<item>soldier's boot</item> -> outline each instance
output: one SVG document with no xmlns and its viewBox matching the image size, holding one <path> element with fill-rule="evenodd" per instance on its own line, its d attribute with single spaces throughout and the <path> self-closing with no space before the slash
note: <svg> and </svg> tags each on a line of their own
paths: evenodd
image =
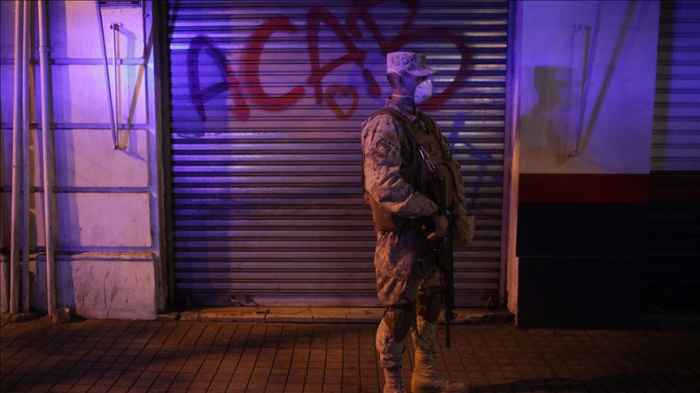
<svg viewBox="0 0 700 393">
<path fill-rule="evenodd" d="M 407 391 L 403 381 L 402 374 L 402 368 L 400 364 L 391 368 L 383 368 L 385 383 L 384 381 L 383 393 L 407 393 Z"/>
<path fill-rule="evenodd" d="M 407 393 L 407 391 L 402 378 L 401 367 L 406 346 L 405 342 L 411 327 L 415 321 L 415 303 L 407 305 L 392 306 L 388 307 L 377 331 L 376 338 L 376 347 L 379 354 L 380 366 L 383 368 L 385 380 L 383 389 L 383 393 Z"/>
<path fill-rule="evenodd" d="M 412 375 L 411 388 L 413 393 L 461 392 L 466 392 L 468 391 L 465 385 L 461 383 L 453 381 L 446 377 L 441 375 L 437 370 L 435 362 L 435 345 L 437 324 L 441 306 L 440 293 L 433 293 L 418 297 L 418 315 L 416 325 L 412 333 L 416 349 L 415 354 L 415 365 Z"/>
<path fill-rule="evenodd" d="M 468 393 L 467 387 L 462 383 L 453 381 L 439 373 L 436 368 L 434 360 L 434 355 L 420 351 L 416 351 L 415 364 L 412 375 L 411 388 L 413 393 L 427 393 L 450 392 L 457 392 Z"/>
</svg>

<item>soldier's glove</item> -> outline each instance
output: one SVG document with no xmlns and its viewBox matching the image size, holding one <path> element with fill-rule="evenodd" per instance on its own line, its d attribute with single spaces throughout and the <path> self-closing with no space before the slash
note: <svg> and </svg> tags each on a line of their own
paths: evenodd
<svg viewBox="0 0 700 393">
<path fill-rule="evenodd" d="M 436 239 L 442 238 L 446 234 L 448 227 L 448 221 L 446 217 L 439 212 L 435 212 L 430 218 L 429 226 L 428 230 L 432 231 L 427 234 L 427 239 L 431 240 Z"/>
</svg>

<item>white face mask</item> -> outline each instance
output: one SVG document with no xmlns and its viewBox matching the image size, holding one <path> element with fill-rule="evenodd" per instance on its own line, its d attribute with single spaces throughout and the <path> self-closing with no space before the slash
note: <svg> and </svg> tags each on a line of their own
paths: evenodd
<svg viewBox="0 0 700 393">
<path fill-rule="evenodd" d="M 414 92 L 414 101 L 416 105 L 418 105 L 424 102 L 432 96 L 433 90 L 433 85 L 431 79 L 426 79 L 416 85 Z M 398 74 L 408 82 L 414 84 L 408 79 L 400 74 Z"/>
<path fill-rule="evenodd" d="M 416 105 L 420 104 L 428 99 L 432 96 L 433 90 L 433 85 L 431 79 L 426 79 L 418 84 L 415 89 L 414 94 L 414 100 Z"/>
</svg>

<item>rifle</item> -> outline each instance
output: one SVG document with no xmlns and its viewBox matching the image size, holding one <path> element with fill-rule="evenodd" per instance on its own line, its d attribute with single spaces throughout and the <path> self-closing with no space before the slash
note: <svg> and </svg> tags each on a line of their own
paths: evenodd
<svg viewBox="0 0 700 393">
<path fill-rule="evenodd" d="M 441 273 L 441 280 L 444 286 L 443 293 L 445 308 L 445 312 L 444 316 L 446 325 L 446 347 L 450 349 L 451 345 L 450 324 L 456 317 L 454 310 L 455 306 L 454 295 L 454 271 L 453 250 L 451 233 L 453 221 L 451 218 L 451 213 L 446 205 L 445 186 L 445 179 L 435 166 L 423 146 L 419 145 L 420 153 L 432 176 L 432 180 L 438 184 L 437 191 L 437 198 L 439 211 L 448 219 L 448 227 L 446 233 L 442 238 L 436 239 L 432 242 L 431 247 L 436 256 L 438 266 Z"/>
</svg>

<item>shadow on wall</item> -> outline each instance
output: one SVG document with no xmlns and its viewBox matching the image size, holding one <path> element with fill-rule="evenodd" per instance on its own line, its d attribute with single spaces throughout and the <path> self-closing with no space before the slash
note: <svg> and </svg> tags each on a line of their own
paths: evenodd
<svg viewBox="0 0 700 393">
<path fill-rule="evenodd" d="M 612 389 L 611 391 L 637 391 L 639 388 L 635 381 L 643 381 L 647 380 L 656 381 L 661 381 L 662 386 L 669 388 L 676 389 L 676 386 L 688 386 L 684 375 L 678 373 L 644 372 L 636 373 L 621 373 L 609 374 L 587 379 L 566 377 L 556 378 L 546 378 L 520 379 L 512 382 L 493 384 L 469 386 L 469 390 L 480 391 L 528 392 L 535 391 L 551 391 L 555 392 L 564 391 L 579 391 L 583 392 L 588 391 L 592 386 L 601 388 L 606 387 Z"/>
<path fill-rule="evenodd" d="M 35 151 L 38 158 L 37 172 L 42 192 L 34 194 L 31 219 L 36 255 L 30 265 L 31 305 L 32 309 L 48 313 L 47 294 L 47 268 L 45 224 L 46 210 L 44 206 L 43 179 L 45 175 L 44 168 L 43 144 L 45 140 L 42 128 L 36 130 Z M 52 213 L 50 217 L 52 229 L 54 264 L 55 268 L 54 275 L 56 285 L 55 308 L 68 307 L 75 309 L 75 298 L 72 265 L 69 259 L 60 258 L 58 254 L 60 250 L 59 234 L 68 229 L 65 222 L 76 222 L 78 218 L 77 209 L 77 201 L 73 198 L 59 200 L 57 193 L 53 193 L 50 201 Z M 54 125 L 56 121 L 54 110 L 50 114 L 52 141 L 51 151 L 52 171 L 49 175 L 54 188 L 66 182 L 57 176 L 75 176 L 75 173 L 58 174 L 56 168 L 75 168 L 75 155 L 69 153 L 65 147 L 72 145 L 73 133 L 58 129 Z M 72 96 L 70 86 L 64 85 L 70 80 L 68 67 L 48 66 L 49 103 L 53 109 L 56 96 L 65 106 L 70 107 Z M 50 17 L 47 21 L 49 27 L 46 32 L 48 43 L 68 42 L 67 29 L 50 28 L 52 24 L 67 25 L 69 20 L 64 5 L 48 3 Z M 43 107 L 42 108 L 35 111 L 37 121 L 40 125 Z M 60 38 L 54 35 L 59 32 L 64 33 Z M 45 241 L 39 248 L 39 240 Z M 35 83 L 41 83 L 40 79 L 36 78 Z M 61 228 L 62 221 L 65 228 Z M 37 39 L 34 44 L 38 45 Z M 41 215 L 36 214 L 40 211 Z"/>
<path fill-rule="evenodd" d="M 73 267 L 70 259 L 62 260 L 57 256 L 57 252 L 54 252 L 54 260 L 56 283 L 56 308 L 67 307 L 75 310 L 76 305 L 75 292 L 73 280 Z M 58 195 L 54 193 L 53 225 L 56 230 L 54 237 L 56 241 L 55 251 L 60 251 L 60 233 L 64 231 L 71 231 L 69 226 L 64 224 L 67 222 L 77 223 L 79 218 L 77 198 L 63 198 L 63 204 L 59 205 Z M 76 168 L 77 163 L 75 154 L 70 154 L 66 146 L 74 146 L 74 134 L 65 129 L 62 133 L 54 132 L 54 168 Z M 61 4 L 54 7 L 53 11 L 59 11 L 59 15 L 50 17 L 47 22 L 49 26 L 53 23 L 57 23 L 63 26 L 68 26 L 69 20 L 65 6 Z M 53 89 L 53 95 L 57 90 L 69 94 L 62 94 L 61 98 L 67 107 L 71 107 L 71 90 L 69 85 L 64 89 Z M 57 42 L 51 35 L 52 30 L 63 32 L 63 37 L 56 37 L 62 42 L 69 42 L 68 29 L 53 29 L 49 28 L 48 42 Z M 69 82 L 68 67 L 60 67 L 64 74 L 59 76 L 58 81 Z M 54 174 L 54 185 L 59 186 L 59 179 L 58 174 Z M 51 78 L 57 67 L 49 67 L 49 74 Z M 63 175 L 75 177 L 75 172 Z M 75 180 L 71 179 L 70 184 L 75 184 Z M 62 221 L 65 227 L 61 227 Z M 51 118 L 51 122 L 56 120 Z M 59 164 L 59 160 L 64 162 Z"/>
<path fill-rule="evenodd" d="M 69 259 L 59 257 L 55 256 L 55 275 L 57 291 L 56 296 L 56 308 L 68 307 L 75 310 L 76 306 L 76 301 L 73 277 L 74 275 L 72 265 Z M 47 301 L 47 290 L 46 259 L 45 254 L 38 254 L 33 266 L 30 264 L 30 279 L 31 283 L 34 287 L 32 291 L 31 300 L 31 308 L 43 313 L 48 312 Z"/>
<path fill-rule="evenodd" d="M 128 103 L 125 117 L 123 106 L 124 100 L 120 99 L 118 103 L 117 118 L 119 119 L 119 123 L 125 121 L 124 127 L 119 131 L 119 138 L 120 144 L 123 148 L 125 153 L 131 157 L 141 159 L 137 152 L 137 149 L 129 149 L 134 144 L 132 143 L 131 132 L 134 126 L 137 107 L 141 87 L 145 88 L 144 80 L 146 72 L 146 64 L 140 64 L 137 70 L 130 66 L 120 72 L 120 76 L 118 85 L 121 90 L 126 85 Z M 127 52 L 125 56 L 118 53 L 118 58 L 135 58 L 142 57 L 146 63 L 150 57 L 153 47 L 153 31 L 146 32 L 148 35 L 145 46 L 142 53 L 136 54 L 135 44 L 138 38 L 135 33 L 124 28 L 120 28 L 118 38 L 120 41 L 125 36 L 127 40 Z M 146 113 L 146 123 L 150 122 L 149 118 L 155 114 L 150 113 Z M 125 84 L 121 82 L 124 72 L 128 81 Z M 134 90 L 129 95 L 128 86 L 134 86 Z M 150 108 L 147 104 L 145 108 Z"/>
<path fill-rule="evenodd" d="M 553 155 L 556 159 L 556 165 L 563 165 L 568 159 L 567 155 L 574 143 L 575 122 L 576 118 L 574 95 L 577 88 L 572 85 L 572 69 L 568 67 L 540 66 L 534 69 L 534 85 L 539 100 L 533 107 L 531 112 L 520 118 L 520 129 L 528 135 L 522 139 L 523 147 L 533 155 Z"/>
<path fill-rule="evenodd" d="M 639 122 L 617 124 L 620 112 L 638 108 L 632 104 L 637 98 L 635 94 L 637 88 L 628 82 L 640 77 L 639 70 L 633 67 L 630 75 L 621 74 L 619 70 L 629 70 L 635 55 L 632 51 L 643 29 L 643 23 L 653 8 L 650 2 L 629 1 L 619 15 L 606 14 L 604 4 L 600 3 L 596 20 L 590 28 L 590 36 L 586 25 L 575 25 L 571 31 L 571 37 L 561 38 L 568 43 L 564 53 L 555 59 L 565 65 L 544 65 L 536 66 L 532 75 L 523 76 L 533 78 L 533 85 L 538 100 L 530 112 L 520 118 L 522 156 L 531 157 L 524 160 L 525 172 L 549 172 L 566 166 L 566 172 L 573 170 L 617 172 L 628 170 L 631 153 L 618 154 L 629 149 L 629 143 L 639 139 L 635 134 Z M 575 150 L 579 153 L 574 155 L 569 154 Z"/>
</svg>

